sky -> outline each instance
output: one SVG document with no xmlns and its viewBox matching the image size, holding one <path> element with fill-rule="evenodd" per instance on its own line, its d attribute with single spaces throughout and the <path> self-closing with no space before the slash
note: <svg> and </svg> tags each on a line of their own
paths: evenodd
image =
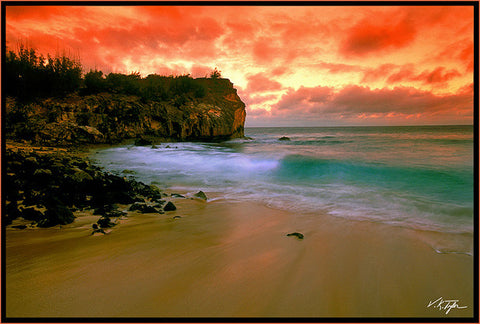
<svg viewBox="0 0 480 324">
<path fill-rule="evenodd" d="M 39 6 L 6 6 L 6 44 L 8 49 L 16 49 L 21 42 L 44 54 L 59 55 L 66 54 L 80 60 L 86 73 L 93 68 L 108 72 L 172 75 L 189 74 L 194 77 L 204 77 L 216 68 L 233 83 L 247 110 L 246 127 L 261 126 L 318 126 L 387 125 L 473 124 L 474 6 L 319 6 Z"/>
</svg>

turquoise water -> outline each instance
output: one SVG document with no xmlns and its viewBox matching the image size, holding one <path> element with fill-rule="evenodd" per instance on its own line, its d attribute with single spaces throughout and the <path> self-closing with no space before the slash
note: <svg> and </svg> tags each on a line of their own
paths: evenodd
<svg viewBox="0 0 480 324">
<path fill-rule="evenodd" d="M 126 169 L 135 171 L 135 178 L 148 183 L 157 183 L 162 187 L 185 192 L 205 191 L 219 193 L 222 198 L 237 200 L 253 200 L 278 208 L 302 212 L 326 212 L 334 216 L 358 219 L 366 219 L 418 229 L 454 233 L 473 233 L 474 182 L 473 177 L 473 126 L 413 126 L 409 127 L 329 127 L 307 128 L 247 128 L 245 134 L 252 139 L 240 139 L 219 143 L 167 143 L 153 147 L 120 146 L 99 150 L 94 157 L 98 164 L 119 175 Z M 281 136 L 288 136 L 290 141 L 278 141 Z"/>
</svg>

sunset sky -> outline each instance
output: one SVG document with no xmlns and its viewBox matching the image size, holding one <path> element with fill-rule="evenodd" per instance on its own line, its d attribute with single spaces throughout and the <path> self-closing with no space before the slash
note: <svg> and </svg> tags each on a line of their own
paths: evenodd
<svg viewBox="0 0 480 324">
<path fill-rule="evenodd" d="M 6 40 L 8 49 L 15 49 L 19 43 L 25 43 L 45 54 L 66 54 L 80 58 L 85 72 L 97 68 L 105 73 L 114 72 L 129 73 L 138 70 L 144 77 L 149 74 L 176 75 L 189 73 L 194 77 L 203 77 L 217 67 L 224 77 L 232 80 L 247 108 L 246 126 L 324 126 L 351 125 L 473 124 L 473 36 L 474 6 L 296 6 L 292 7 L 226 6 L 74 6 L 6 6 Z"/>
</svg>

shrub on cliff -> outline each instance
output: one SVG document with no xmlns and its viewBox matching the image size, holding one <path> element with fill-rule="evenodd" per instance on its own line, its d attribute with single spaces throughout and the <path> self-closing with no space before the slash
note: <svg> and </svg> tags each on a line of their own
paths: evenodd
<svg viewBox="0 0 480 324">
<path fill-rule="evenodd" d="M 218 79 L 221 78 L 221 71 L 219 71 L 215 66 L 214 72 L 213 70 L 210 74 L 210 78 L 214 79 Z"/>
<path fill-rule="evenodd" d="M 175 76 L 160 76 L 155 74 L 151 74 L 144 79 L 139 80 L 140 87 L 140 96 L 145 101 L 164 101 L 173 100 L 177 106 L 179 103 L 180 105 L 194 98 L 203 98 L 206 94 L 206 89 L 203 84 L 199 83 L 189 75 Z"/>
<path fill-rule="evenodd" d="M 85 94 L 94 94 L 102 92 L 107 90 L 107 83 L 104 77 L 103 76 L 103 71 L 91 70 L 89 72 L 85 74 L 84 79 L 84 85 L 85 87 L 82 92 Z"/>
<path fill-rule="evenodd" d="M 173 96 L 184 95 L 189 95 L 193 97 L 201 97 L 205 96 L 206 91 L 202 84 L 197 83 L 195 80 L 188 75 L 184 75 L 173 78 L 170 89 Z"/>
<path fill-rule="evenodd" d="M 90 70 L 82 79 L 80 63 L 64 55 L 53 58 L 47 54 L 47 58 L 38 55 L 34 49 L 30 49 L 20 45 L 18 52 L 8 51 L 5 60 L 5 73 L 6 95 L 14 97 L 21 101 L 29 101 L 38 97 L 60 96 L 81 90 L 79 94 L 86 95 L 104 92 L 140 96 L 144 102 L 153 101 L 173 101 L 177 104 L 182 104 L 193 99 L 205 97 L 207 91 L 204 85 L 188 75 L 172 76 L 161 76 L 153 74 L 143 79 L 138 71 L 130 74 L 110 73 L 105 76 L 101 70 Z M 211 74 L 211 78 L 220 78 L 220 71 L 216 70 Z"/>
<path fill-rule="evenodd" d="M 146 78 L 142 80 L 142 86 L 140 92 L 141 98 L 145 101 L 163 101 L 167 100 L 169 95 L 168 92 L 169 83 L 167 77 L 154 74 L 149 74 Z"/>
<path fill-rule="evenodd" d="M 81 66 L 78 62 L 64 55 L 53 58 L 48 55 L 46 59 L 41 55 L 39 56 L 34 49 L 30 49 L 20 45 L 18 52 L 8 51 L 5 58 L 5 91 L 7 95 L 15 97 L 19 100 L 24 101 L 30 100 L 36 97 L 58 96 L 78 90 L 81 84 Z"/>
<path fill-rule="evenodd" d="M 106 80 L 107 87 L 110 92 L 114 93 L 118 93 L 132 95 L 140 95 L 140 82 L 141 78 L 140 73 L 136 72 L 128 75 L 117 73 L 111 73 L 107 75 Z"/>
</svg>

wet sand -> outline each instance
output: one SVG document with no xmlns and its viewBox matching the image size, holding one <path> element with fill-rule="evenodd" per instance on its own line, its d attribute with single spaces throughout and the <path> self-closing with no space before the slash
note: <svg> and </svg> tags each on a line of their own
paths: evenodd
<svg viewBox="0 0 480 324">
<path fill-rule="evenodd" d="M 74 223 L 60 228 L 18 230 L 6 228 L 6 317 L 392 317 L 471 317 L 473 313 L 473 257 L 468 255 L 436 253 L 414 230 L 368 222 L 352 221 L 317 214 L 313 215 L 275 210 L 261 205 L 221 200 L 206 202 L 178 198 L 176 211 L 161 215 L 132 213 L 107 235 L 91 235 L 91 226 L 99 217 L 81 213 Z M 465 309 L 453 309 L 448 313 L 426 305 L 440 297 L 459 300 L 458 306 L 469 306 Z M 301 240 L 285 235 L 295 231 L 303 233 L 306 239 Z"/>
</svg>

